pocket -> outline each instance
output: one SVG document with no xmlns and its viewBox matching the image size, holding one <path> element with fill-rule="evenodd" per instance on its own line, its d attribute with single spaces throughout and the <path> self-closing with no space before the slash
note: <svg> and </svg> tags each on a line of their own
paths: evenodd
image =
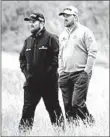
<svg viewBox="0 0 110 137">
<path fill-rule="evenodd" d="M 39 74 L 40 72 L 43 73 L 44 73 L 46 65 L 46 62 L 47 50 L 46 48 L 42 49 L 44 48 L 39 48 L 37 58 L 37 69 L 39 70 Z"/>
<path fill-rule="evenodd" d="M 51 73 L 52 71 L 52 67 L 50 65 L 48 68 L 47 67 L 45 72 L 47 73 Z"/>
<path fill-rule="evenodd" d="M 92 70 L 89 74 L 85 71 L 83 71 L 81 75 L 83 76 L 81 77 L 88 77 L 86 78 L 90 80 L 92 75 Z"/>
<path fill-rule="evenodd" d="M 26 79 L 27 75 L 27 74 L 25 69 L 23 69 L 23 72 Z"/>
<path fill-rule="evenodd" d="M 87 79 L 88 77 L 88 76 L 87 72 L 83 71 L 80 75 L 82 79 Z"/>
<path fill-rule="evenodd" d="M 29 55 L 31 53 L 31 49 L 26 49 L 25 53 L 27 54 L 25 55 Z"/>
<path fill-rule="evenodd" d="M 30 63 L 32 60 L 32 53 L 31 49 L 26 49 L 25 53 L 27 61 L 27 63 Z"/>
<path fill-rule="evenodd" d="M 38 56 L 38 60 L 39 60 L 42 61 L 40 60 L 44 61 L 46 57 L 47 49 L 48 48 L 41 48 L 40 46 Z"/>
<path fill-rule="evenodd" d="M 28 83 L 29 82 L 25 81 L 23 87 L 24 90 L 27 90 L 28 88 Z"/>
<path fill-rule="evenodd" d="M 86 83 L 88 80 L 88 74 L 84 71 L 80 73 L 78 77 L 78 79 L 76 83 L 77 84 L 79 85 L 80 84 Z"/>
<path fill-rule="evenodd" d="M 58 76 L 61 77 L 65 75 L 65 72 L 60 72 L 62 73 Z"/>
<path fill-rule="evenodd" d="M 85 71 L 82 72 L 83 76 L 84 74 L 88 76 L 87 72 Z"/>
<path fill-rule="evenodd" d="M 68 79 L 68 74 L 64 72 L 62 72 L 59 77 L 58 83 L 59 82 L 60 83 L 61 82 L 62 84 L 62 81 L 67 81 Z"/>
</svg>

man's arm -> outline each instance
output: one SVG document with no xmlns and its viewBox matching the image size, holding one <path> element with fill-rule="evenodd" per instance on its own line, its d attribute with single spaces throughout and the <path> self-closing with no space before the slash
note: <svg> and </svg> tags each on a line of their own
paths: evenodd
<svg viewBox="0 0 110 137">
<path fill-rule="evenodd" d="M 26 77 L 26 63 L 27 65 L 25 54 L 26 44 L 26 40 L 24 44 L 24 45 L 20 53 L 20 54 L 19 58 L 21 71 L 24 73 L 25 77 Z"/>
<path fill-rule="evenodd" d="M 85 71 L 89 74 L 92 69 L 93 65 L 94 65 L 97 53 L 98 47 L 97 49 L 97 44 L 93 33 L 88 29 L 85 33 L 84 40 L 85 38 L 85 43 L 87 50 L 88 54 L 87 63 L 85 69 Z"/>
<path fill-rule="evenodd" d="M 62 54 L 63 56 L 62 52 L 63 54 L 63 49 L 62 49 L 60 37 L 59 38 L 59 53 L 58 57 L 59 69 L 58 67 L 59 76 L 64 70 L 63 59 Z"/>
<path fill-rule="evenodd" d="M 56 72 L 58 68 L 58 58 L 59 50 L 59 46 L 58 37 L 57 36 L 53 36 L 51 39 L 51 43 L 50 43 L 52 48 L 53 54 L 52 59 L 51 70 L 54 72 Z"/>
</svg>

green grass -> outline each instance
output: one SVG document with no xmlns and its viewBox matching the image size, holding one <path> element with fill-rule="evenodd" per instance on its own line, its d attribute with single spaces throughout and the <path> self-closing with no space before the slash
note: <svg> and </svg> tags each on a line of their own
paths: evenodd
<svg viewBox="0 0 110 137">
<path fill-rule="evenodd" d="M 109 80 L 108 69 L 100 67 L 94 67 L 93 71 L 92 80 L 91 78 L 88 94 L 87 101 L 87 105 L 90 112 L 92 113 L 96 120 L 96 124 L 92 127 L 85 127 L 81 121 L 79 127 L 75 127 L 73 124 L 69 125 L 67 122 L 65 134 L 62 130 L 58 129 L 53 129 L 51 125 L 49 117 L 42 100 L 40 102 L 36 109 L 35 114 L 35 119 L 33 129 L 30 135 L 31 136 L 109 136 Z M 5 55 L 7 56 L 3 56 L 2 61 L 2 136 L 15 136 L 19 135 L 18 132 L 18 127 L 19 121 L 21 117 L 23 102 L 23 91 L 22 86 L 23 88 L 24 77 L 19 68 L 18 60 L 18 56 L 11 56 Z M 59 98 L 61 106 L 64 112 L 63 104 L 62 99 L 61 92 L 59 89 Z M 12 60 L 9 62 L 10 58 Z M 7 60 L 5 57 L 7 57 L 8 56 Z"/>
</svg>

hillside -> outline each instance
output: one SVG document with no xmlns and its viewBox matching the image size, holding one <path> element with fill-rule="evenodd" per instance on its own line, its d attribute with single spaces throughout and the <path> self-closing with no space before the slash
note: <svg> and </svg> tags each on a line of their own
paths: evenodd
<svg viewBox="0 0 110 137">
<path fill-rule="evenodd" d="M 96 38 L 99 50 L 98 55 L 99 64 L 101 63 L 103 64 L 103 60 L 108 63 L 109 55 L 109 1 L 45 1 L 3 1 L 1 2 L 2 12 L 2 50 L 8 52 L 15 52 L 19 53 L 23 45 L 23 43 L 25 39 L 30 33 L 28 29 L 28 23 L 24 22 L 24 17 L 28 16 L 30 13 L 34 12 L 38 12 L 38 11 L 44 14 L 46 21 L 46 25 L 45 23 L 47 30 L 48 30 L 58 35 L 59 35 L 63 28 L 64 27 L 62 17 L 57 16 L 59 13 L 65 6 L 70 5 L 74 5 L 78 8 L 79 12 L 79 14 L 80 22 L 88 27 L 93 31 Z"/>
</svg>

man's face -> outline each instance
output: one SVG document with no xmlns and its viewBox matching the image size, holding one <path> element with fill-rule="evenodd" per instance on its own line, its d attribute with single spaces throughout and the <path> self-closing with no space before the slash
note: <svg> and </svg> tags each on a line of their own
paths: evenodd
<svg viewBox="0 0 110 137">
<path fill-rule="evenodd" d="M 40 31 L 40 22 L 36 20 L 30 20 L 29 23 L 29 25 L 31 33 L 34 33 L 38 31 L 39 29 Z"/>
<path fill-rule="evenodd" d="M 63 15 L 64 19 L 64 26 L 67 27 L 72 27 L 70 26 L 74 25 L 75 21 L 75 16 L 73 15 L 65 14 Z"/>
</svg>

